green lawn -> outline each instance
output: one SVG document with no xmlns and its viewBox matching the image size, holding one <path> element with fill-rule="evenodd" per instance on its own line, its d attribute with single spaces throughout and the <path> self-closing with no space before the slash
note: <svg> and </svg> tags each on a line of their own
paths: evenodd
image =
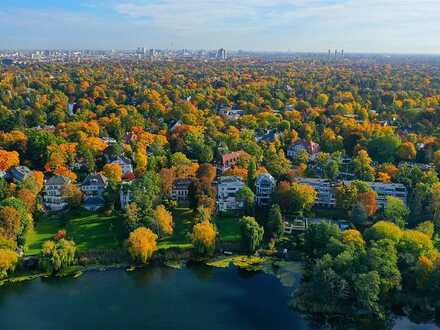
<svg viewBox="0 0 440 330">
<path fill-rule="evenodd" d="M 77 246 L 79 251 L 83 251 L 93 249 L 109 249 L 121 247 L 124 239 L 124 235 L 123 220 L 121 216 L 107 216 L 101 213 L 91 212 L 83 210 L 79 210 L 64 214 L 43 216 L 35 222 L 35 227 L 33 231 L 28 233 L 25 250 L 27 255 L 34 255 L 39 254 L 43 243 L 47 240 L 51 240 L 58 230 L 65 229 L 69 238 L 74 240 Z M 178 208 L 173 213 L 174 227 L 174 231 L 173 235 L 160 238 L 158 244 L 158 249 L 180 248 L 187 249 L 192 247 L 191 238 L 192 228 L 194 221 L 194 216 L 192 210 L 185 208 Z M 215 220 L 221 241 L 226 242 L 235 242 L 240 240 L 240 230 L 238 217 L 234 216 L 217 216 Z"/>
<path fill-rule="evenodd" d="M 69 238 L 74 240 L 79 250 L 82 251 L 92 249 L 97 249 L 116 248 L 120 246 L 124 238 L 123 221 L 120 216 L 108 216 L 98 213 L 80 210 L 68 213 L 68 214 L 44 216 L 36 221 L 34 230 L 27 235 L 26 252 L 29 255 L 33 255 L 38 254 L 44 241 L 51 239 L 56 234 L 58 230 L 65 229 Z"/>
<path fill-rule="evenodd" d="M 239 217 L 231 215 L 220 215 L 222 216 L 217 216 L 215 220 L 218 231 L 220 236 L 220 240 L 224 242 L 236 242 L 241 239 L 240 230 Z"/>
<path fill-rule="evenodd" d="M 178 208 L 173 212 L 174 230 L 173 235 L 159 239 L 158 244 L 159 249 L 166 249 L 175 247 L 186 248 L 191 248 L 192 246 L 191 239 L 192 227 L 194 223 L 194 216 L 192 210 L 185 208 Z M 224 242 L 235 242 L 240 240 L 240 233 L 239 220 L 237 216 L 227 215 L 229 216 L 216 216 L 215 221 L 220 236 L 220 240 Z"/>
<path fill-rule="evenodd" d="M 185 208 L 177 208 L 173 213 L 174 230 L 173 235 L 164 237 L 158 240 L 158 249 L 165 249 L 177 247 L 182 248 L 192 248 L 191 238 L 190 236 L 192 232 L 193 218 L 193 213 L 191 209 Z"/>
</svg>

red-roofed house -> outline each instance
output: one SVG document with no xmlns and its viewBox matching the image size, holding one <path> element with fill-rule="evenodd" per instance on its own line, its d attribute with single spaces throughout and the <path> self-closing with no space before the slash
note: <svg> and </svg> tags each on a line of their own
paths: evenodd
<svg viewBox="0 0 440 330">
<path fill-rule="evenodd" d="M 237 164 L 239 160 L 242 156 L 247 155 L 247 153 L 243 151 L 237 151 L 228 153 L 222 155 L 220 162 L 218 165 L 218 168 L 221 174 L 222 173 L 231 168 Z"/>
<path fill-rule="evenodd" d="M 313 160 L 320 151 L 320 145 L 312 141 L 304 140 L 306 139 L 300 139 L 302 140 L 298 140 L 291 144 L 287 150 L 287 156 L 290 158 L 295 158 L 301 150 L 306 150 L 310 156 L 310 159 Z"/>
</svg>

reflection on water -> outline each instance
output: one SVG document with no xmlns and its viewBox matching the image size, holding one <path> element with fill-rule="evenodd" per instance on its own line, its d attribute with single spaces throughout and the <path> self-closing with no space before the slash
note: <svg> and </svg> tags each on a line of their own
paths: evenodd
<svg viewBox="0 0 440 330">
<path fill-rule="evenodd" d="M 257 330 L 286 329 L 305 330 L 322 328 L 322 324 L 309 324 L 300 314 L 288 310 L 288 302 L 291 290 L 281 285 L 280 280 L 274 276 L 259 272 L 248 272 L 232 268 L 221 269 L 203 266 L 193 266 L 183 269 L 152 267 L 141 271 L 127 272 L 120 270 L 101 272 L 90 272 L 77 279 L 70 278 L 60 279 L 41 279 L 0 288 L 0 329 L 11 330 L 31 329 L 42 330 L 125 329 L 180 330 Z M 412 329 L 431 330 L 436 328 L 432 325 L 416 326 L 406 319 L 399 319 L 393 329 Z"/>
</svg>

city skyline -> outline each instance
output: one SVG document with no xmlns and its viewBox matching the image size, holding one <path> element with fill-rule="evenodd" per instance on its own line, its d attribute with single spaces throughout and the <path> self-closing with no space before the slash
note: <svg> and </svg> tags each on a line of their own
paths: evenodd
<svg viewBox="0 0 440 330">
<path fill-rule="evenodd" d="M 188 0 L 184 2 L 175 0 L 147 1 L 143 0 L 109 1 L 88 0 L 68 1 L 44 0 L 36 2 L 28 0 L 15 1 L 4 0 L 0 9 L 1 33 L 0 49 L 134 49 L 140 46 L 163 49 L 216 49 L 264 51 L 324 52 L 328 49 L 345 49 L 355 53 L 393 53 L 432 54 L 440 53 L 440 45 L 434 37 L 440 34 L 440 25 L 434 21 L 440 15 L 440 2 L 432 0 L 423 0 L 416 3 L 408 0 L 365 0 L 271 0 L 217 1 Z"/>
</svg>

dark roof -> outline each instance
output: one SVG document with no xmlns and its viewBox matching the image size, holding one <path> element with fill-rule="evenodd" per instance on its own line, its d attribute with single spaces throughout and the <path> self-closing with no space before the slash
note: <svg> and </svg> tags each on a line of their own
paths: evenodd
<svg viewBox="0 0 440 330">
<path fill-rule="evenodd" d="M 176 179 L 173 184 L 173 189 L 188 189 L 192 181 L 191 179 L 187 178 L 185 179 Z"/>
<path fill-rule="evenodd" d="M 131 159 L 130 159 L 124 155 L 120 155 L 122 156 L 118 156 L 114 161 L 111 162 L 114 163 L 123 163 L 129 165 L 127 164 L 132 164 L 132 163 Z"/>
<path fill-rule="evenodd" d="M 86 186 L 89 185 L 98 185 L 105 186 L 107 183 L 107 178 L 102 174 L 89 174 L 81 184 Z"/>
<path fill-rule="evenodd" d="M 71 181 L 68 177 L 62 176 L 53 176 L 46 181 L 46 185 L 65 185 L 70 183 Z"/>
<path fill-rule="evenodd" d="M 29 174 L 30 176 L 31 171 L 28 167 L 24 166 L 15 166 L 9 170 L 9 174 L 13 179 L 18 180 L 20 181 L 25 179 Z"/>
</svg>

